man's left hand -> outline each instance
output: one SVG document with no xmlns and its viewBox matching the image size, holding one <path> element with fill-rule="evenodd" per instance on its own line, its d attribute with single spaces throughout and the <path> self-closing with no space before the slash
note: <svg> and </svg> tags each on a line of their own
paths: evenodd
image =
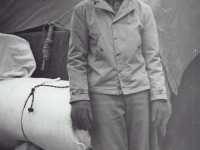
<svg viewBox="0 0 200 150">
<path fill-rule="evenodd" d="M 161 139 L 165 136 L 166 132 L 166 127 L 172 112 L 171 105 L 171 103 L 170 102 L 165 100 L 166 99 L 157 99 L 159 100 L 154 100 L 152 103 L 152 113 L 151 120 L 153 124 L 153 127 L 157 129 L 158 133 L 158 135 L 159 139 Z"/>
</svg>

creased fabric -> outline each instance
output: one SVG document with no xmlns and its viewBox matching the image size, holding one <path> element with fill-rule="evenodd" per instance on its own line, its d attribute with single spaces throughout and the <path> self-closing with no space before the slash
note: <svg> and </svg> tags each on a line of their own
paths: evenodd
<svg viewBox="0 0 200 150">
<path fill-rule="evenodd" d="M 149 89 L 151 90 L 151 100 L 162 99 L 167 99 L 164 77 L 160 60 L 158 39 L 155 21 L 150 7 L 141 1 L 133 0 L 124 0 L 117 14 L 113 17 L 114 12 L 110 6 L 104 0 L 89 1 L 91 0 L 86 0 L 76 6 L 72 18 L 72 25 L 68 57 L 68 70 L 70 82 L 71 94 L 71 101 L 84 100 L 89 100 L 88 92 L 92 92 L 106 94 L 112 94 L 116 95 L 121 94 L 129 94 L 138 92 Z"/>
<path fill-rule="evenodd" d="M 4 34 L 0 34 L 0 79 L 4 79 L 20 77 L 30 77 L 34 71 L 36 67 L 36 63 L 28 42 L 25 40 L 19 37 L 12 35 Z"/>
<path fill-rule="evenodd" d="M 69 37 L 70 33 L 69 30 L 63 30 L 59 31 L 54 31 L 53 42 L 51 45 L 51 47 L 50 58 L 48 62 L 49 68 L 47 71 L 41 71 L 41 67 L 43 59 L 43 55 L 42 50 L 44 45 L 45 39 L 47 36 L 47 32 L 42 31 L 40 32 L 23 33 L 17 34 L 16 35 L 23 38 L 29 42 L 33 54 L 36 62 L 36 68 L 32 75 L 32 77 L 36 77 L 53 78 L 53 79 L 59 77 L 63 80 L 68 80 L 68 76 L 66 64 L 67 64 L 67 56 L 69 44 Z"/>
</svg>

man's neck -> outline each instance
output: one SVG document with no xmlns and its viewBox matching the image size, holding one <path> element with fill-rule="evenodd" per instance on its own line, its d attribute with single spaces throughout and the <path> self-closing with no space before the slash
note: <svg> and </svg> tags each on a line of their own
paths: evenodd
<svg viewBox="0 0 200 150">
<path fill-rule="evenodd" d="M 105 0 L 112 8 L 115 13 L 116 15 L 118 11 L 123 1 L 124 0 Z"/>
</svg>

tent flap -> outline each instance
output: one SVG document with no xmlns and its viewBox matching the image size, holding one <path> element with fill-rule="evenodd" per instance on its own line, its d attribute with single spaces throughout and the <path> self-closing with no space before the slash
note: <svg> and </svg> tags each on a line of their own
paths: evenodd
<svg viewBox="0 0 200 150">
<path fill-rule="evenodd" d="M 58 19 L 64 15 L 64 19 L 62 19 L 62 23 L 64 23 L 64 26 L 68 26 L 65 24 L 69 23 L 69 21 L 71 17 L 72 10 L 74 6 L 80 2 L 80 0 L 51 0 L 53 1 L 47 0 L 4 0 L 0 1 L 0 32 L 3 33 L 12 33 L 32 28 L 42 25 L 46 23 L 49 23 Z"/>
</svg>

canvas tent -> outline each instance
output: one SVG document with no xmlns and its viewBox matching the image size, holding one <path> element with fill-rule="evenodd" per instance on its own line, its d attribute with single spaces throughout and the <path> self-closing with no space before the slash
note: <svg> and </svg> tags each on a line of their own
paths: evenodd
<svg viewBox="0 0 200 150">
<path fill-rule="evenodd" d="M 194 112 L 198 106 L 198 100 L 200 97 L 196 89 L 199 89 L 198 78 L 200 68 L 197 65 L 200 59 L 198 55 L 200 51 L 200 30 L 198 29 L 200 25 L 200 1 L 196 0 L 146 0 L 142 0 L 150 5 L 154 13 L 157 24 L 158 33 L 159 35 L 161 56 L 166 72 L 169 83 L 172 91 L 176 94 L 178 93 L 178 96 L 172 95 L 172 101 L 174 106 L 172 118 L 169 124 L 168 134 L 165 141 L 165 150 L 173 149 L 174 150 L 187 150 L 194 146 L 194 138 L 199 141 L 199 134 L 193 132 L 198 129 L 196 125 L 200 119 L 196 118 L 199 111 Z M 68 40 L 69 36 L 71 11 L 76 4 L 82 0 L 58 0 L 54 1 L 44 0 L 0 0 L 0 32 L 5 33 L 11 33 L 16 34 L 26 39 L 30 42 L 37 64 L 37 69 L 34 75 L 36 77 L 40 76 L 53 78 L 60 75 L 63 79 L 68 79 L 66 68 L 67 53 L 68 47 Z M 51 67 L 49 73 L 45 73 L 40 70 L 42 62 L 42 51 L 48 29 L 43 28 L 44 24 L 49 23 L 58 20 L 57 24 L 60 28 L 54 32 L 51 56 Z M 198 56 L 191 64 L 189 63 L 197 56 Z M 185 71 L 182 82 L 181 79 L 184 72 Z M 186 117 L 190 121 L 184 120 Z M 180 85 L 179 92 L 177 91 Z M 172 142 L 174 139 L 176 143 Z M 190 64 L 189 68 L 186 67 Z M 182 124 L 185 126 L 180 127 Z M 176 133 L 176 136 L 172 136 Z"/>
<path fill-rule="evenodd" d="M 71 15 L 72 10 L 75 5 L 82 0 L 58 0 L 54 1 L 44 0 L 33 0 L 35 1 L 29 0 L 1 0 L 0 3 L 0 32 L 3 33 L 13 33 L 39 27 L 47 23 L 51 23 L 52 21 L 56 21 L 56 20 L 66 28 L 69 29 L 69 22 Z"/>
<path fill-rule="evenodd" d="M 34 56 L 36 60 L 37 68 L 34 73 L 32 77 L 44 77 L 53 78 L 60 77 L 65 80 L 69 79 L 68 78 L 66 67 L 67 58 L 68 44 L 70 24 L 70 20 L 73 8 L 81 0 L 56 0 L 58 1 L 40 0 L 2 0 L 0 3 L 0 33 L 8 33 L 15 34 L 29 41 Z M 51 51 L 51 57 L 50 55 L 51 62 L 49 62 L 49 67 L 45 71 L 41 71 L 41 67 L 43 63 L 43 50 L 45 41 L 47 37 L 49 24 L 51 23 L 54 22 L 56 27 L 57 27 L 53 33 L 53 42 L 50 47 Z"/>
<path fill-rule="evenodd" d="M 200 105 L 200 91 L 199 93 L 200 85 L 200 71 L 199 67 L 200 61 L 200 56 L 198 55 L 200 51 L 200 29 L 199 31 L 200 23 L 200 1 L 196 0 L 166 0 L 145 0 L 152 7 L 157 23 L 157 27 L 159 35 L 161 56 L 165 68 L 170 86 L 172 90 L 178 96 L 172 95 L 171 99 L 173 112 L 170 121 L 168 125 L 167 134 L 162 144 L 162 150 L 200 150 L 200 145 L 199 143 L 200 139 L 200 128 L 199 124 L 200 120 L 200 113 L 199 109 Z"/>
</svg>

